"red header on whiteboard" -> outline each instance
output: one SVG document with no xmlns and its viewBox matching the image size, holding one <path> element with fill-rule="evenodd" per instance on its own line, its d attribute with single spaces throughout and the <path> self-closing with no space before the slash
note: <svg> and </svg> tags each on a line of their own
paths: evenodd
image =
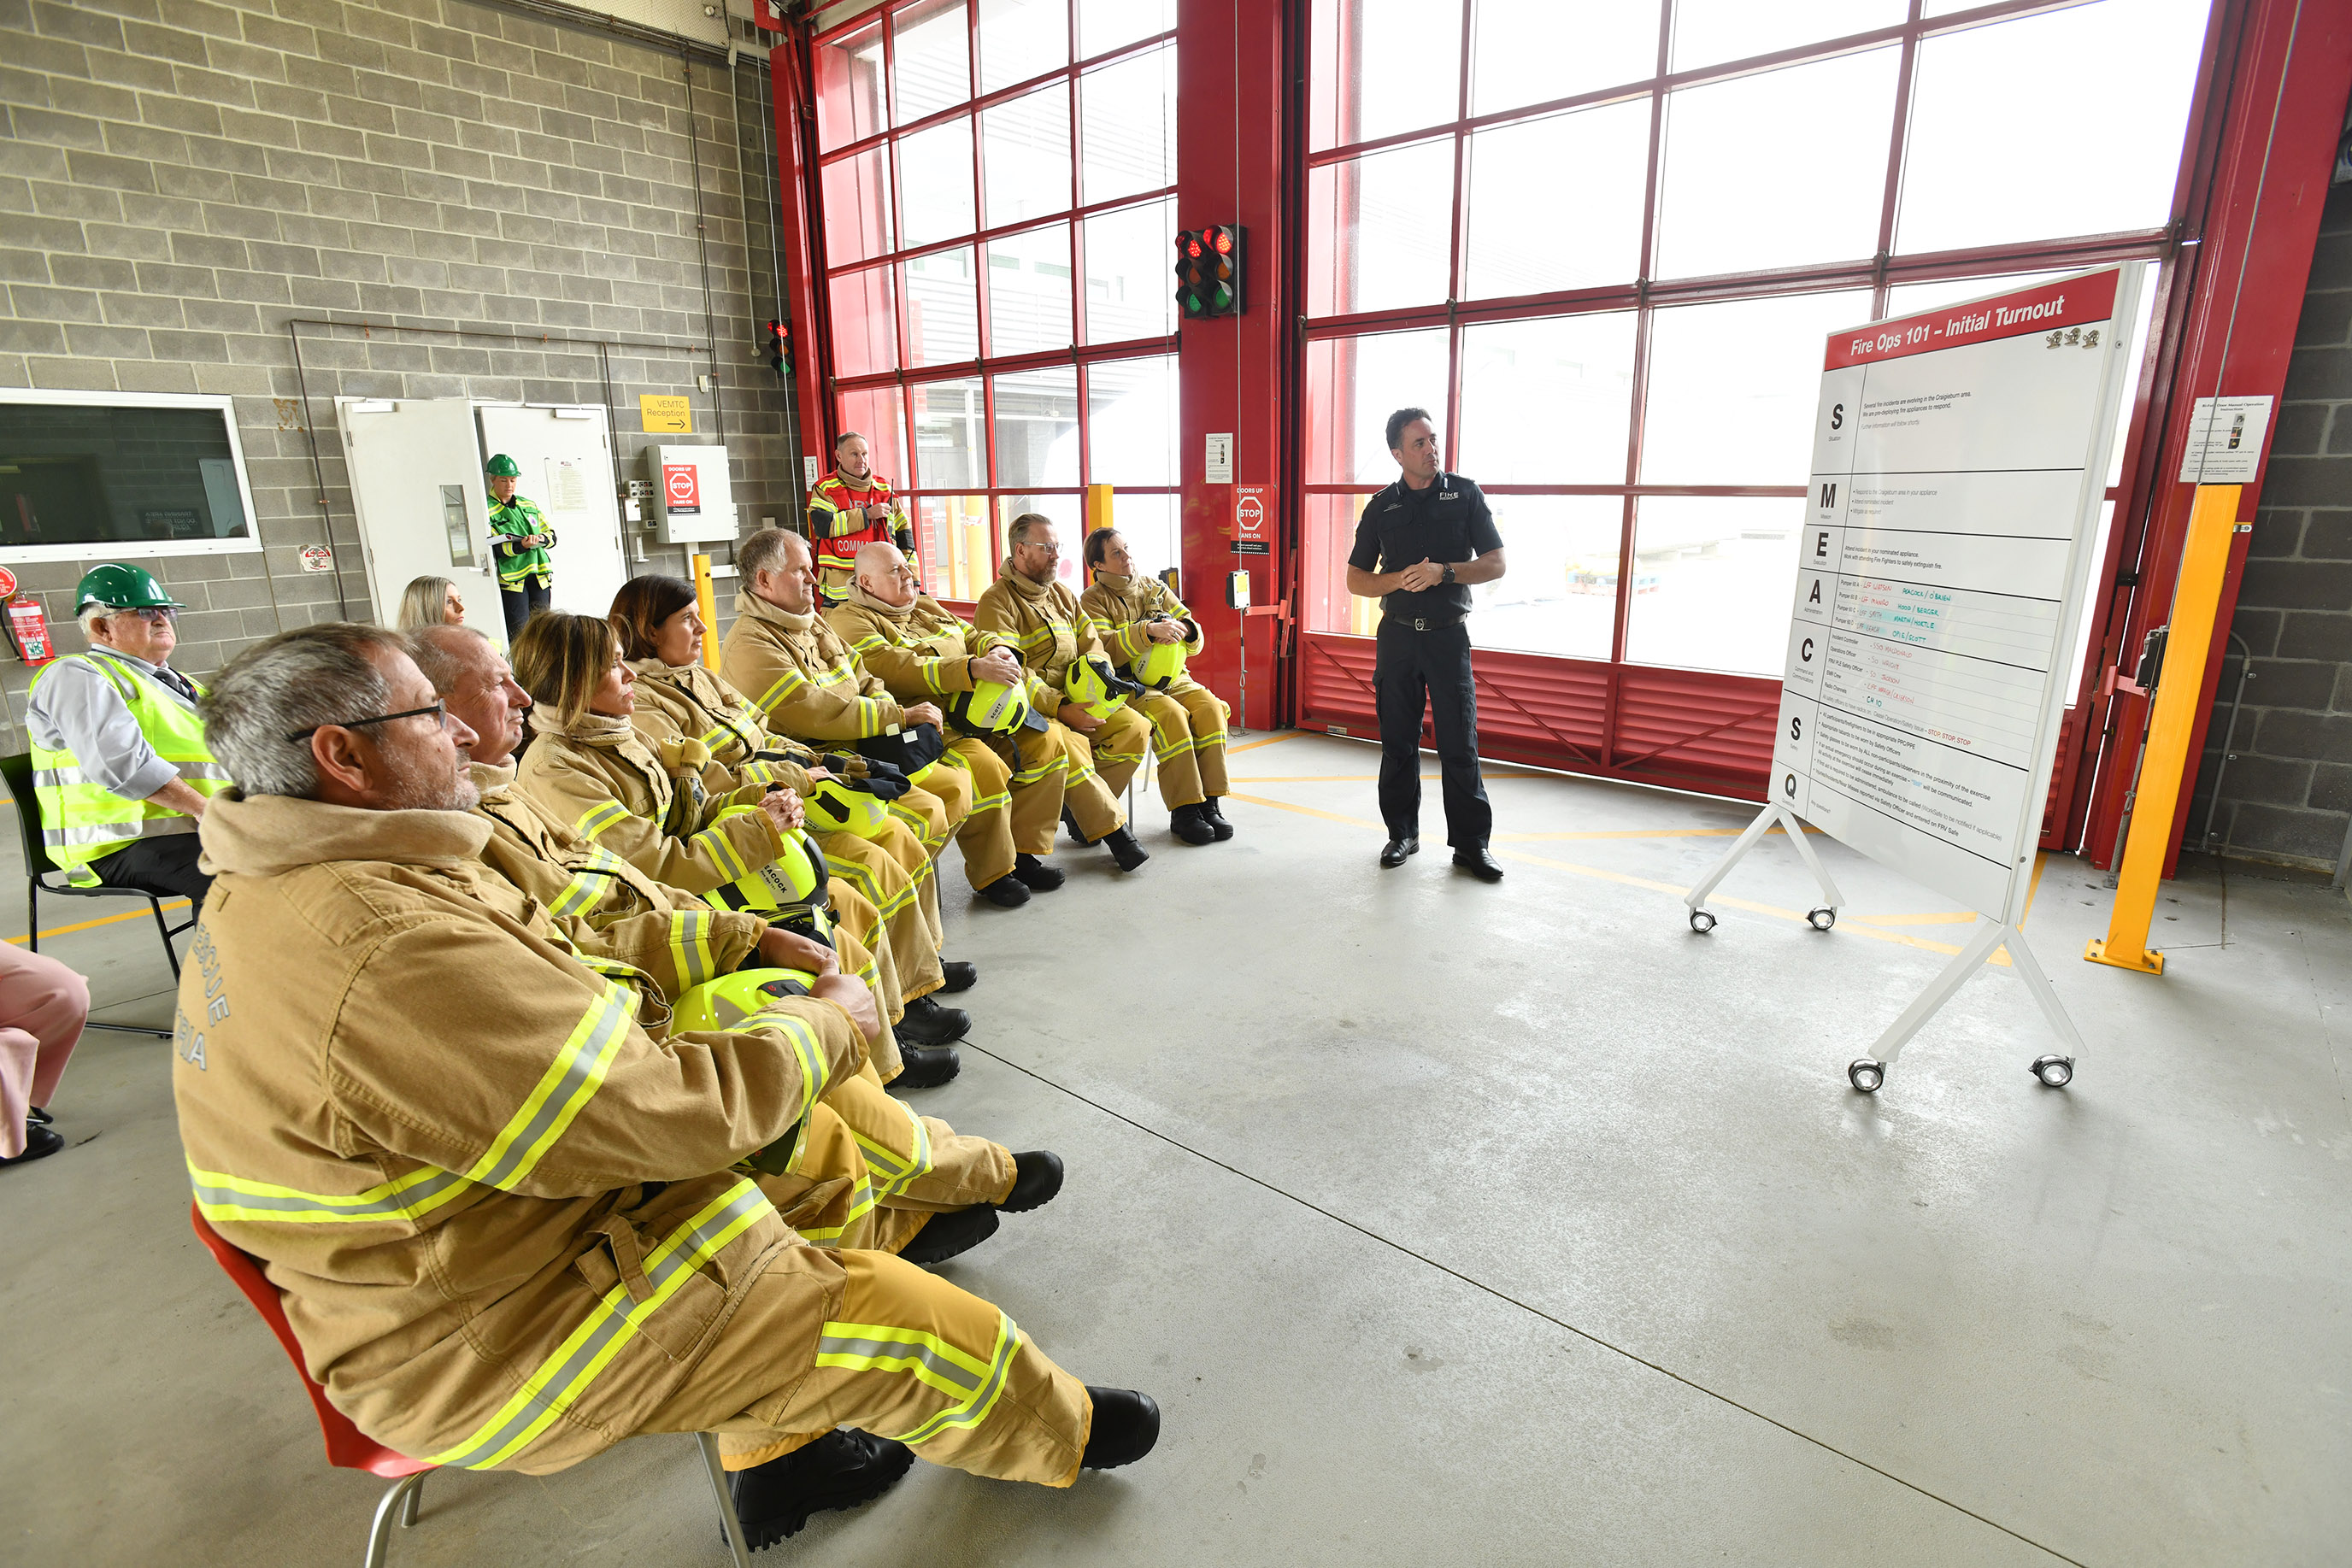
<svg viewBox="0 0 2352 1568">
<path fill-rule="evenodd" d="M 2078 329 L 2088 323 L 2104 323 L 2113 316 L 2118 285 L 2119 270 L 2111 268 L 1980 300 L 1833 333 L 1830 336 L 1824 368 L 1832 370 L 1876 362 L 1979 342 Z"/>
</svg>

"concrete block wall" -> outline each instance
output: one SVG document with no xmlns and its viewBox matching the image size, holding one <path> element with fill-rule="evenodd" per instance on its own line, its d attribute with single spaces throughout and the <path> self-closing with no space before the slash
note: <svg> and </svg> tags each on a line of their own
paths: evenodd
<svg viewBox="0 0 2352 1568">
<path fill-rule="evenodd" d="M 467 0 L 0 0 L 0 386 L 232 394 L 265 552 L 143 561 L 189 603 L 177 663 L 199 678 L 277 629 L 368 612 L 368 594 L 332 407 L 336 395 L 603 403 L 610 395 L 621 477 L 638 474 L 640 392 L 688 396 L 698 441 L 724 426 L 742 531 L 796 512 L 800 489 L 788 390 L 763 360 L 752 327 L 774 314 L 772 161 L 764 47 L 739 65 Z M 76 561 L 16 568 L 70 651 Z M 10 750 L 32 671 L 0 659 Z M 651 545 L 639 570 L 684 571 L 684 552 Z M 335 572 L 303 572 L 301 548 L 332 546 Z M 717 395 L 699 386 L 716 341 Z"/>
<path fill-rule="evenodd" d="M 2183 844 L 2235 856 L 2333 871 L 2352 824 L 2352 185 L 2338 185 L 2327 201 L 2231 629 L 2245 647 L 2231 642 Z M 2221 764 L 2239 675 L 2251 653 L 2251 668 L 2226 768 Z M 2201 841 L 2219 778 L 2210 844 Z"/>
</svg>

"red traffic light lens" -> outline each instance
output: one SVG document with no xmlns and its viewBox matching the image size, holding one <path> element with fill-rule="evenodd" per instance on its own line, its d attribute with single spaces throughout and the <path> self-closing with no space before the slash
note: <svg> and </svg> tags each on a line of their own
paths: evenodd
<svg viewBox="0 0 2352 1568">
<path fill-rule="evenodd" d="M 1203 248 L 1198 238 L 1189 236 L 1186 245 L 1186 253 L 1190 257 L 1198 258 L 1203 255 Z"/>
<path fill-rule="evenodd" d="M 1220 228 L 1213 231 L 1215 247 L 1220 254 L 1230 254 L 1234 248 L 1234 241 L 1230 230 Z"/>
</svg>

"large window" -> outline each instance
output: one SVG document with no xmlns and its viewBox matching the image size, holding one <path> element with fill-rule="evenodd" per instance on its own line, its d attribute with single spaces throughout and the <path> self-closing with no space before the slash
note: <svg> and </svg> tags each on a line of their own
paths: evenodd
<svg viewBox="0 0 2352 1568">
<path fill-rule="evenodd" d="M 1904 0 L 1630 0 L 1601 9 L 1539 0 L 1314 0 L 1309 88 L 1303 613 L 1310 632 L 1368 632 L 1379 610 L 1344 593 L 1342 570 L 1363 499 L 1397 472 L 1380 434 L 1391 409 L 1421 404 L 1436 414 L 1447 464 L 1482 483 L 1513 563 L 1469 623 L 1480 645 L 1619 663 L 1774 676 L 1780 669 L 1823 336 L 1836 327 L 2017 285 L 2029 274 L 2165 257 L 2210 0 L 2101 0 L 2055 10 L 2044 0 L 1972 7 Z"/>
<path fill-rule="evenodd" d="M 867 435 L 877 469 L 908 497 L 927 591 L 943 599 L 971 600 L 996 576 L 1006 523 L 1024 511 L 1043 511 L 1062 526 L 1065 576 L 1076 585 L 1083 486 L 1110 484 L 1115 518 L 1146 570 L 1178 559 L 1173 278 L 1174 90 L 1173 0 L 909 0 L 818 39 L 815 66 L 824 276 L 839 427 Z"/>
</svg>

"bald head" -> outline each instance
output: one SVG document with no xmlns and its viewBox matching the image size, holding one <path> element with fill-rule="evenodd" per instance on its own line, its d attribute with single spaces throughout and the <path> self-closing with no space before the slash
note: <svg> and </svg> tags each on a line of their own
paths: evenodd
<svg viewBox="0 0 2352 1568">
<path fill-rule="evenodd" d="M 917 592 L 915 574 L 899 548 L 890 541 L 875 541 L 861 547 L 855 559 L 856 583 L 862 591 L 883 603 L 902 608 L 914 602 Z"/>
</svg>

